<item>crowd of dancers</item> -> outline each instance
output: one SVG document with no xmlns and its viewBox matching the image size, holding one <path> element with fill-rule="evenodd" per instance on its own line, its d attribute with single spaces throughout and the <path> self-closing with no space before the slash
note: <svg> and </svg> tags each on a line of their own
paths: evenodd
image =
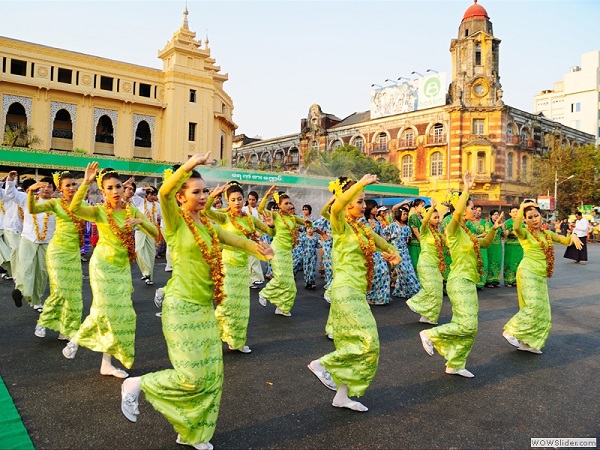
<svg viewBox="0 0 600 450">
<path fill-rule="evenodd" d="M 100 374 L 125 379 L 121 386 L 121 411 L 130 422 L 137 422 L 140 392 L 174 426 L 177 443 L 210 450 L 218 415 L 223 379 L 223 342 L 233 351 L 251 353 L 247 340 L 251 288 L 260 288 L 265 281 L 260 261 L 267 263 L 266 284 L 259 292 L 260 306 L 274 305 L 277 316 L 290 317 L 297 294 L 295 272 L 303 270 L 305 288 L 314 290 L 320 259 L 325 280 L 325 300 L 331 302 L 325 332 L 333 341 L 334 351 L 308 363 L 308 369 L 334 394 L 332 406 L 362 412 L 369 408 L 351 397 L 363 396 L 377 372 L 380 340 L 370 305 L 388 305 L 391 297 L 402 298 L 423 323 L 437 325 L 445 292 L 452 305 L 452 321 L 420 331 L 421 344 L 429 356 L 437 352 L 446 360 L 445 373 L 473 378 L 466 366 L 478 329 L 478 289 L 499 287 L 501 281 L 517 288 L 519 311 L 504 327 L 503 338 L 520 350 L 540 354 L 551 328 L 547 281 L 554 269 L 554 241 L 581 250 L 584 246 L 575 233 L 565 237 L 542 228 L 541 208 L 531 202 L 512 209 L 506 223 L 499 211 L 492 211 L 489 221 L 480 218 L 481 212 L 468 197 L 474 180 L 469 172 L 464 175 L 462 193 L 449 193 L 446 204 L 449 212 L 443 221 L 433 199 L 427 209 L 423 199 L 392 206 L 392 217 L 364 194 L 365 187 L 378 181 L 371 173 L 356 181 L 342 176 L 329 184 L 332 196 L 315 220 L 309 204 L 297 216 L 291 197 L 272 185 L 258 206 L 258 193 L 250 192 L 246 200 L 243 187 L 234 181 L 209 191 L 195 167 L 211 162 L 209 155 L 195 155 L 182 165 L 166 172 L 160 189 L 146 188 L 143 196 L 138 196 L 132 178 L 123 182 L 117 171 L 90 162 L 79 187 L 72 172 L 58 172 L 37 182 L 25 182 L 17 190 L 17 172 L 11 170 L 0 192 L 0 264 L 5 266 L 4 278 L 15 282 L 12 298 L 18 307 L 25 301 L 41 313 L 33 333 L 42 339 L 49 328 L 67 342 L 62 355 L 72 360 L 81 346 L 102 354 Z M 132 288 L 131 262 L 137 261 L 145 283 L 152 286 L 158 235 L 167 243 L 167 266 L 173 273 L 166 286 L 158 290 L 162 299 L 162 327 L 172 368 L 133 378 L 126 372 L 134 363 L 136 316 L 131 300 Z M 88 316 L 83 319 L 81 252 L 87 222 L 94 224 L 99 236 L 88 266 L 92 300 Z M 95 182 L 103 195 L 103 202 L 93 206 L 85 200 L 91 184 Z M 50 296 L 41 301 L 49 280 Z M 228 207 L 214 207 L 224 197 Z M 114 366 L 114 357 L 125 369 Z"/>
</svg>

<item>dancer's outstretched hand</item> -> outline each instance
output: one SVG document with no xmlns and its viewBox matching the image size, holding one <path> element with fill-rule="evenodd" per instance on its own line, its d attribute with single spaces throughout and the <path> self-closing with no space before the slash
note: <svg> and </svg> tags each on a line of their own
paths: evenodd
<svg viewBox="0 0 600 450">
<path fill-rule="evenodd" d="M 91 184 L 95 179 L 97 174 L 98 168 L 98 162 L 92 162 L 87 164 L 87 166 L 84 172 L 84 175 L 83 184 Z M 99 186 L 100 189 L 103 186 Z"/>
<path fill-rule="evenodd" d="M 215 187 L 210 193 L 210 197 L 215 198 L 223 194 L 223 192 L 230 186 L 227 184 L 223 184 L 225 185 Z"/>
<path fill-rule="evenodd" d="M 389 263 L 394 266 L 399 265 L 401 262 L 401 258 L 398 254 L 390 252 L 382 252 L 381 254 L 385 261 Z"/>
<path fill-rule="evenodd" d="M 577 249 L 580 250 L 583 248 L 583 244 L 579 238 L 578 236 L 573 233 L 572 235 L 571 233 L 571 243 L 574 244 Z"/>
<path fill-rule="evenodd" d="M 501 212 L 498 218 L 495 222 L 493 228 L 496 229 L 500 228 L 503 224 L 504 212 Z"/>
<path fill-rule="evenodd" d="M 267 243 L 263 241 L 260 241 L 256 243 L 257 247 L 257 251 L 267 259 L 269 260 L 273 259 L 274 255 L 274 251 L 271 246 Z"/>
<path fill-rule="evenodd" d="M 274 223 L 273 215 L 272 211 L 265 209 L 262 214 L 263 219 L 265 224 L 270 227 L 274 227 L 275 226 Z"/>
<path fill-rule="evenodd" d="M 358 182 L 364 186 L 366 186 L 372 184 L 378 183 L 378 176 L 375 174 L 366 174 L 361 178 L 362 179 Z"/>
</svg>

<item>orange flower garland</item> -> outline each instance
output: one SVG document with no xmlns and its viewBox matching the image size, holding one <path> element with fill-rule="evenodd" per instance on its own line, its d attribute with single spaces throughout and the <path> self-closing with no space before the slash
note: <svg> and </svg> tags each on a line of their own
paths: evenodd
<svg viewBox="0 0 600 450">
<path fill-rule="evenodd" d="M 1 201 L 0 204 L 0 211 L 3 213 L 1 214 L 5 214 L 5 206 L 4 201 Z"/>
<path fill-rule="evenodd" d="M 293 228 L 289 225 L 285 218 L 285 216 L 289 216 L 288 215 L 281 212 L 280 213 L 280 214 L 282 221 L 292 236 L 293 240 L 293 247 L 296 247 L 298 240 L 298 229 L 296 226 L 295 220 L 292 216 L 293 221 L 294 220 L 293 224 Z"/>
<path fill-rule="evenodd" d="M 476 236 L 468 229 L 464 223 L 461 223 L 461 228 L 466 232 L 473 244 L 475 253 L 477 258 L 477 269 L 480 279 L 483 275 L 483 262 L 480 245 Z"/>
<path fill-rule="evenodd" d="M 439 260 L 440 261 L 439 266 L 440 273 L 443 275 L 447 269 L 444 256 L 443 245 L 443 237 L 437 228 L 430 223 L 429 228 L 432 234 L 434 239 Z"/>
<path fill-rule="evenodd" d="M 554 245 L 551 236 L 541 229 L 538 234 L 538 232 L 532 228 L 531 229 L 528 225 L 527 229 L 535 240 L 540 244 L 540 246 L 544 252 L 547 261 L 546 274 L 547 278 L 551 278 L 553 274 L 555 260 L 554 249 Z M 546 244 L 540 239 L 539 234 L 543 234 L 545 236 Z"/>
<path fill-rule="evenodd" d="M 84 229 L 85 221 L 75 216 L 69 209 L 69 205 L 66 200 L 65 197 L 61 197 L 61 204 L 63 209 L 68 216 L 75 225 L 77 229 L 79 236 L 79 241 L 80 247 L 83 247 L 85 243 L 85 234 Z"/>
<path fill-rule="evenodd" d="M 209 250 L 207 245 L 199 234 L 197 227 L 192 217 L 185 210 L 179 210 L 182 216 L 193 236 L 196 243 L 201 249 L 205 261 L 210 267 L 210 276 L 214 283 L 214 302 L 218 305 L 223 301 L 225 296 L 223 288 L 224 275 L 224 271 L 222 263 L 222 255 L 217 232 L 208 219 L 201 214 L 198 215 L 200 220 L 211 236 L 211 241 L 212 251 Z"/>
<path fill-rule="evenodd" d="M 246 228 L 236 220 L 237 218 L 231 210 L 227 211 L 231 223 L 236 229 L 243 233 L 245 237 L 254 241 L 258 241 L 258 236 L 256 232 L 256 228 L 252 219 L 252 216 L 246 213 L 242 212 L 241 218 L 246 219 L 246 223 L 248 224 L 250 228 Z"/>
<path fill-rule="evenodd" d="M 21 222 L 24 220 L 24 212 L 22 208 L 22 207 L 17 205 L 18 212 Z"/>
<path fill-rule="evenodd" d="M 39 231 L 39 226 L 37 218 L 32 216 L 32 219 L 36 236 L 37 240 L 39 241 L 43 241 L 46 239 L 48 230 L 50 214 L 49 213 L 45 213 L 44 212 L 45 216 L 43 220 L 43 229 L 41 235 Z"/>
<path fill-rule="evenodd" d="M 358 240 L 359 245 L 362 251 L 366 261 L 367 275 L 367 292 L 372 288 L 374 273 L 374 265 L 373 256 L 375 252 L 375 243 L 370 231 L 365 225 L 357 221 L 355 218 L 347 217 L 348 224 L 356 235 Z M 368 243 L 365 244 L 361 236 L 361 235 L 367 238 Z"/>
<path fill-rule="evenodd" d="M 111 230 L 121 241 L 127 250 L 130 263 L 131 262 L 135 261 L 136 257 L 135 252 L 135 244 L 131 226 L 127 225 L 124 225 L 123 229 L 119 228 L 113 216 L 113 208 L 108 200 L 104 205 L 106 212 L 109 225 Z M 125 207 L 126 215 L 126 220 L 132 217 L 130 205 L 128 203 Z"/>
<path fill-rule="evenodd" d="M 156 206 L 155 202 L 148 202 L 145 198 L 144 201 L 144 212 L 150 221 L 150 222 L 156 226 L 158 226 L 156 218 Z M 150 211 L 149 211 L 147 207 L 147 203 L 151 203 L 152 207 Z"/>
</svg>

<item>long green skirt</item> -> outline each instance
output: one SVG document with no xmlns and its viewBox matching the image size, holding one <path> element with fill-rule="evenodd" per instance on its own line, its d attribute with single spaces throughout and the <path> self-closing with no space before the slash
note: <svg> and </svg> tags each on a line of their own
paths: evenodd
<svg viewBox="0 0 600 450">
<path fill-rule="evenodd" d="M 458 370 L 465 368 L 467 358 L 471 351 L 478 328 L 478 300 L 476 286 L 472 281 L 461 278 L 451 278 L 447 283 L 447 293 L 452 305 L 452 311 L 453 315 L 450 323 L 435 327 L 424 332 L 433 343 L 435 348 L 446 360 L 446 366 Z"/>
<path fill-rule="evenodd" d="M 46 257 L 50 288 L 50 294 L 44 303 L 43 311 L 38 320 L 37 325 L 57 331 L 65 336 L 72 337 L 77 331 L 81 325 L 83 304 L 82 303 L 82 276 L 81 257 L 79 249 L 70 250 L 56 245 L 51 240 L 47 250 Z"/>
<path fill-rule="evenodd" d="M 412 240 L 408 245 L 408 249 L 411 260 L 411 262 L 416 273 L 418 268 L 417 268 L 419 257 L 421 251 L 420 242 L 413 243 Z"/>
<path fill-rule="evenodd" d="M 220 333 L 220 337 L 222 341 L 227 343 L 231 348 L 238 350 L 245 345 L 247 337 L 247 331 L 250 313 L 249 271 L 247 265 L 243 266 L 235 266 L 228 264 L 224 264 L 224 271 L 225 275 L 224 286 L 225 299 L 215 308 L 215 315 Z"/>
<path fill-rule="evenodd" d="M 331 286 L 331 304 L 328 322 L 333 331 L 335 351 L 318 359 L 329 372 L 337 384 L 344 383 L 348 388 L 348 396 L 361 396 L 370 385 L 377 371 L 380 349 L 377 326 L 366 299 L 365 293 L 360 293 L 348 286 Z"/>
<path fill-rule="evenodd" d="M 90 282 L 93 298 L 90 312 L 72 339 L 82 346 L 98 352 L 107 353 L 118 359 L 126 368 L 130 368 L 134 361 L 135 346 L 136 314 L 132 304 L 131 295 L 133 290 L 129 260 L 121 266 L 111 264 L 99 258 L 95 258 L 93 254 L 89 264 L 90 276 Z"/>
<path fill-rule="evenodd" d="M 490 245 L 487 249 L 488 263 L 487 273 L 487 277 L 486 284 L 496 283 L 500 283 L 500 278 L 502 267 L 502 243 L 495 243 Z"/>
<path fill-rule="evenodd" d="M 482 275 L 476 284 L 477 289 L 478 288 L 483 288 L 487 282 L 487 275 L 489 263 L 487 249 L 481 248 L 480 248 L 483 265 L 483 273 Z"/>
<path fill-rule="evenodd" d="M 504 248 L 504 284 L 516 284 L 516 276 L 517 270 L 521 261 L 523 257 L 523 248 L 518 242 L 514 243 L 510 243 L 507 241 Z"/>
<path fill-rule="evenodd" d="M 167 296 L 164 300 L 162 308 L 162 326 L 168 350 L 169 358 L 174 368 L 147 374 L 141 377 L 141 388 L 144 392 L 147 400 L 171 423 L 183 442 L 194 444 L 210 441 L 213 436 L 218 416 L 223 382 L 223 370 L 222 347 L 212 305 L 200 305 Z"/>
<path fill-rule="evenodd" d="M 406 302 L 411 310 L 425 317 L 429 320 L 437 323 L 442 306 L 443 298 L 443 278 L 438 266 L 420 260 L 418 270 L 419 280 L 421 287 L 420 291 Z"/>
<path fill-rule="evenodd" d="M 541 349 L 545 344 L 551 329 L 551 310 L 546 277 L 537 275 L 520 267 L 517 271 L 517 282 L 519 306 L 519 311 L 504 327 L 505 330 L 520 341 L 536 349 Z"/>
<path fill-rule="evenodd" d="M 282 312 L 287 313 L 292 309 L 295 301 L 297 290 L 294 277 L 293 266 L 292 251 L 275 248 L 275 255 L 271 262 L 273 273 L 273 277 L 264 288 L 259 293 L 279 308 Z"/>
</svg>

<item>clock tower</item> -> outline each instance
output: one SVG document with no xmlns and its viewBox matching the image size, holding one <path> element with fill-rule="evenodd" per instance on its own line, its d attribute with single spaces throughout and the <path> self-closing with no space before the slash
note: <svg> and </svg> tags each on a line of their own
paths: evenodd
<svg viewBox="0 0 600 450">
<path fill-rule="evenodd" d="M 462 19 L 459 29 L 458 38 L 451 41 L 450 49 L 452 56 L 452 82 L 450 86 L 451 104 L 458 107 L 499 107 L 503 106 L 502 98 L 503 94 L 500 82 L 499 67 L 499 46 L 501 41 L 493 36 L 492 24 L 486 10 L 474 0 L 474 4 L 467 9 Z"/>
</svg>

